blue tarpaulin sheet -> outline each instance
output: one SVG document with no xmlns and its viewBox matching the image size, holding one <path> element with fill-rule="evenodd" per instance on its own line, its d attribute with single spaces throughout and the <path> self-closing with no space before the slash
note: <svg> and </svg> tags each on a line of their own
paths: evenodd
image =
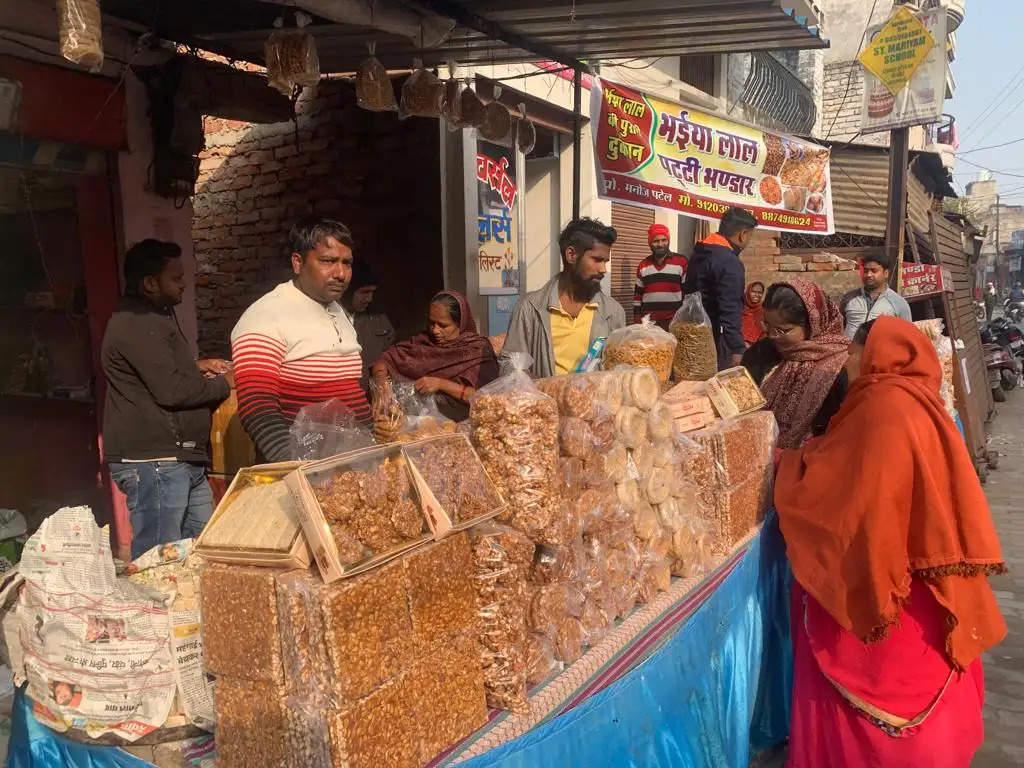
<svg viewBox="0 0 1024 768">
<path fill-rule="evenodd" d="M 32 702 L 22 689 L 16 692 L 11 718 L 11 732 L 8 750 L 8 768 L 152 768 L 152 764 L 134 757 L 123 750 L 113 747 L 82 744 L 71 740 L 38 723 L 32 713 Z"/>
</svg>

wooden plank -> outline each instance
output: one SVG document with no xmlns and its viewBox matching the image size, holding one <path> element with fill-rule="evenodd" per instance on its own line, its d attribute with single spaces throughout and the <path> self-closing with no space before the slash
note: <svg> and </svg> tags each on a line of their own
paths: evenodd
<svg viewBox="0 0 1024 768">
<path fill-rule="evenodd" d="M 985 453 L 986 439 L 977 391 L 978 381 L 970 375 L 971 359 L 975 354 L 972 349 L 973 344 L 966 339 L 968 323 L 955 312 L 955 304 L 958 298 L 957 294 L 963 295 L 962 288 L 955 286 L 956 292 L 952 298 L 946 291 L 941 296 L 948 334 L 952 340 L 964 339 L 964 350 L 958 350 L 954 342 L 954 362 L 953 371 L 955 402 L 963 424 L 968 446 L 973 459 L 977 462 Z M 929 212 L 930 225 L 929 230 L 937 263 L 941 266 L 954 265 L 958 260 L 955 255 L 941 245 L 938 233 L 942 221 L 933 212 Z M 960 363 L 965 358 L 967 362 L 967 369 L 965 378 L 965 366 Z M 976 327 L 973 336 L 977 338 Z"/>
</svg>

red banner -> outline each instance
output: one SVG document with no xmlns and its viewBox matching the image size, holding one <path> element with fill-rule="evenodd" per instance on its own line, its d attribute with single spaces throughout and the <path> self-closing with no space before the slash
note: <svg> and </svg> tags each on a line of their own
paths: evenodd
<svg viewBox="0 0 1024 768">
<path fill-rule="evenodd" d="M 902 295 L 908 299 L 938 295 L 944 292 L 953 292 L 954 288 L 952 278 L 949 270 L 936 265 L 917 263 L 904 263 L 902 269 Z"/>
</svg>

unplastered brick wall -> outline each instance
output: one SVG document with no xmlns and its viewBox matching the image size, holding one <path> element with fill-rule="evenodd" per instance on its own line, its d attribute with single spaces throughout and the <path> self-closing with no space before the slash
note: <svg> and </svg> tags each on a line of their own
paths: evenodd
<svg viewBox="0 0 1024 768">
<path fill-rule="evenodd" d="M 259 125 L 206 117 L 205 122 L 206 148 L 200 157 L 200 172 L 193 201 L 193 236 L 197 265 L 198 346 L 203 355 L 228 356 L 230 348 L 230 330 L 248 305 L 291 275 L 286 243 L 288 230 L 298 217 L 316 213 L 340 219 L 352 229 L 356 244 L 355 254 L 371 263 L 380 280 L 378 304 L 386 310 L 400 333 L 409 333 L 421 327 L 430 295 L 442 288 L 438 120 L 416 118 L 400 121 L 395 113 L 373 113 L 358 108 L 350 81 L 322 81 L 315 92 L 307 91 L 297 104 L 298 123 Z"/>
<path fill-rule="evenodd" d="M 744 265 L 746 282 L 760 281 L 766 286 L 796 278 L 809 279 L 820 285 L 826 294 L 836 299 L 860 285 L 860 279 L 855 262 L 827 252 L 809 253 L 785 253 L 780 250 L 778 233 L 767 230 L 756 230 L 752 241 L 742 253 L 740 258 Z"/>
<path fill-rule="evenodd" d="M 824 68 L 824 82 L 822 92 L 822 108 L 819 123 L 819 138 L 835 141 L 851 141 L 861 130 L 861 110 L 864 82 L 862 67 L 857 61 L 826 64 Z M 884 146 L 888 145 L 889 134 L 885 131 L 858 136 L 857 143 Z"/>
</svg>

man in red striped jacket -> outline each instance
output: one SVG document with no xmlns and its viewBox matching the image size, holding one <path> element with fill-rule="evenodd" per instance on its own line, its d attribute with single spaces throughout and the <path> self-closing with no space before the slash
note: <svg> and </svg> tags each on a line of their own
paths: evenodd
<svg viewBox="0 0 1024 768">
<path fill-rule="evenodd" d="M 310 217 L 297 222 L 289 233 L 293 279 L 277 286 L 249 307 L 232 330 L 231 339 L 239 418 L 263 460 L 276 461 L 291 459 L 289 428 L 299 410 L 306 405 L 338 398 L 360 418 L 369 416 L 369 406 L 359 383 L 362 368 L 361 349 L 351 322 L 339 302 L 352 276 L 353 239 L 346 225 L 331 219 Z"/>
<path fill-rule="evenodd" d="M 634 295 L 634 322 L 639 323 L 644 315 L 649 315 L 656 324 L 666 330 L 675 313 L 681 305 L 683 297 L 682 287 L 688 264 L 686 257 L 669 251 L 669 229 L 663 224 L 652 224 L 649 229 L 648 239 L 652 254 L 641 261 L 637 268 Z"/>
</svg>

